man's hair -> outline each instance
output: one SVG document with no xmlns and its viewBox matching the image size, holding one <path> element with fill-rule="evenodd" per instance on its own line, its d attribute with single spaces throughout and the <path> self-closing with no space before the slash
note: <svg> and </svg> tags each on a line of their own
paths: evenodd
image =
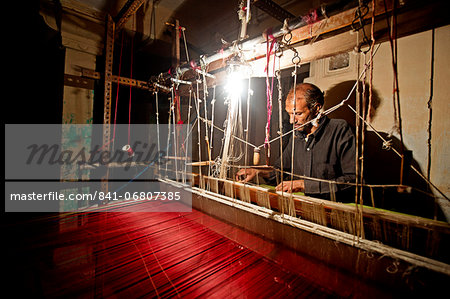
<svg viewBox="0 0 450 299">
<path fill-rule="evenodd" d="M 309 110 L 312 110 L 318 103 L 322 108 L 324 104 L 324 93 L 316 86 L 312 84 L 308 83 L 300 83 L 298 84 L 297 84 L 295 89 L 296 93 L 303 92 Z M 287 98 L 291 98 L 292 97 L 294 92 L 294 88 L 291 88 L 291 89 L 288 94 Z"/>
</svg>

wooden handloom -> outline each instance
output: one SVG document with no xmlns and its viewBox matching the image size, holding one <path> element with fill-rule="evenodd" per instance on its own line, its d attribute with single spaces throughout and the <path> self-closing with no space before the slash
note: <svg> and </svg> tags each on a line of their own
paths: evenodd
<svg viewBox="0 0 450 299">
<path fill-rule="evenodd" d="M 192 178 L 190 187 L 177 182 L 161 179 L 161 189 L 167 186 L 188 190 L 192 195 L 192 207 L 214 217 L 262 237 L 318 259 L 324 262 L 369 280 L 378 282 L 398 290 L 411 290 L 425 284 L 426 289 L 441 290 L 450 280 L 450 227 L 447 223 L 419 217 L 395 213 L 363 206 L 357 208 L 350 205 L 299 195 L 280 194 L 266 188 L 198 174 L 190 174 Z M 354 18 L 353 9 L 332 16 L 314 24 L 293 29 L 290 47 L 298 49 L 303 63 L 349 51 L 355 47 L 354 38 L 349 29 Z M 399 36 L 405 35 L 420 31 L 429 26 L 438 26 L 448 21 L 442 21 L 441 3 L 432 1 L 424 10 L 408 11 L 407 5 L 403 8 L 406 13 L 399 15 Z M 208 71 L 214 73 L 215 78 L 204 78 L 206 88 L 224 82 L 227 64 L 227 59 L 234 56 L 233 50 L 206 58 Z M 254 50 L 251 57 L 247 57 L 247 61 L 262 69 L 266 55 L 264 43 L 260 43 Z M 386 22 L 376 22 L 375 34 L 378 42 L 388 39 Z M 280 60 L 280 69 L 292 66 L 293 53 L 289 51 Z M 185 65 L 183 80 L 190 80 L 196 78 L 196 72 Z M 378 18 L 391 12 L 384 9 L 382 5 L 378 5 L 375 14 Z M 320 36 L 329 38 L 325 41 L 320 39 L 309 47 L 299 46 Z M 191 87 L 181 85 L 178 93 L 185 96 Z M 150 82 L 148 88 L 157 90 L 157 84 L 165 84 L 159 81 L 155 83 Z M 310 34 L 313 26 L 318 33 L 315 37 Z M 436 10 L 440 12 L 435 15 L 429 14 L 429 10 Z M 279 34 L 274 37 L 281 39 L 283 34 Z M 136 84 L 134 81 L 120 84 Z M 413 0 L 406 2 L 416 4 Z M 419 18 L 421 22 L 413 22 Z"/>
</svg>

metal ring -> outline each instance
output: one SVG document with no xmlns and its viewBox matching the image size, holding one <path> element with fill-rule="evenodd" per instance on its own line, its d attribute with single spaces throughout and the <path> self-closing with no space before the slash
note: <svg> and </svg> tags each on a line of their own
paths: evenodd
<svg viewBox="0 0 450 299">
<path fill-rule="evenodd" d="M 290 32 L 286 33 L 283 37 L 283 41 L 284 39 L 285 43 L 289 44 L 292 39 L 292 34 L 293 33 Z M 289 36 L 289 38 L 286 37 Z"/>
<path fill-rule="evenodd" d="M 388 266 L 386 269 L 387 272 L 391 274 L 394 274 L 398 272 L 398 266 L 399 262 L 398 261 L 394 261 L 392 265 Z"/>
<path fill-rule="evenodd" d="M 279 45 L 275 51 L 275 56 L 279 58 L 281 58 L 283 55 L 283 51 L 284 51 L 281 45 L 280 46 Z"/>
<path fill-rule="evenodd" d="M 297 51 L 296 50 L 292 59 L 292 63 L 296 65 L 297 65 L 301 62 L 301 58 L 299 56 Z"/>
</svg>

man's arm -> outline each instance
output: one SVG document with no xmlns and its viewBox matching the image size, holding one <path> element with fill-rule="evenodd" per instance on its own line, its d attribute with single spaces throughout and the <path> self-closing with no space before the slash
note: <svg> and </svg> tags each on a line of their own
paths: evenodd
<svg viewBox="0 0 450 299">
<path fill-rule="evenodd" d="M 305 184 L 304 180 L 295 180 L 291 181 L 284 181 L 281 183 L 276 187 L 276 191 L 280 191 L 292 193 L 299 192 L 304 192 L 305 188 Z"/>
<path fill-rule="evenodd" d="M 243 168 L 238 171 L 236 175 L 236 180 L 240 182 L 248 182 L 255 178 L 258 175 L 262 177 L 269 177 L 272 171 L 270 170 L 265 170 L 250 168 Z"/>
</svg>

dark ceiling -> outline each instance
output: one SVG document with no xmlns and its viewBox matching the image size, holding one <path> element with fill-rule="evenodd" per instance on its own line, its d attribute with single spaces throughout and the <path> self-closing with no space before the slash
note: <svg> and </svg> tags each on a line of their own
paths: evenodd
<svg viewBox="0 0 450 299">
<path fill-rule="evenodd" d="M 148 0 L 144 5 L 147 11 L 151 11 L 150 7 L 154 4 L 156 7 L 156 14 L 160 14 L 159 10 L 169 10 L 171 13 L 164 22 L 170 22 L 179 21 L 180 26 L 184 27 L 189 49 L 193 57 L 205 54 L 211 54 L 219 50 L 223 45 L 223 41 L 231 42 L 238 39 L 241 25 L 238 16 L 239 4 L 242 0 L 220 0 L 216 1 L 194 0 Z M 251 0 L 251 18 L 247 29 L 247 33 L 250 38 L 261 35 L 264 30 L 268 28 L 281 26 L 282 22 L 269 14 L 274 15 L 274 9 L 270 7 L 271 3 L 295 17 L 304 15 L 314 8 L 318 8 L 323 3 L 332 1 L 316 0 Z M 96 10 L 116 16 L 127 0 L 77 0 L 81 3 Z M 158 38 L 165 42 L 171 42 L 171 38 L 170 34 L 171 28 L 167 28 Z M 152 47 L 145 47 L 145 51 L 164 53 L 168 51 L 154 48 L 153 40 Z M 262 6 L 268 7 L 265 10 L 261 9 Z M 156 27 L 160 26 L 163 24 L 156 24 Z M 268 2 L 269 6 L 263 4 Z M 161 22 L 160 18 L 155 18 Z"/>
</svg>

